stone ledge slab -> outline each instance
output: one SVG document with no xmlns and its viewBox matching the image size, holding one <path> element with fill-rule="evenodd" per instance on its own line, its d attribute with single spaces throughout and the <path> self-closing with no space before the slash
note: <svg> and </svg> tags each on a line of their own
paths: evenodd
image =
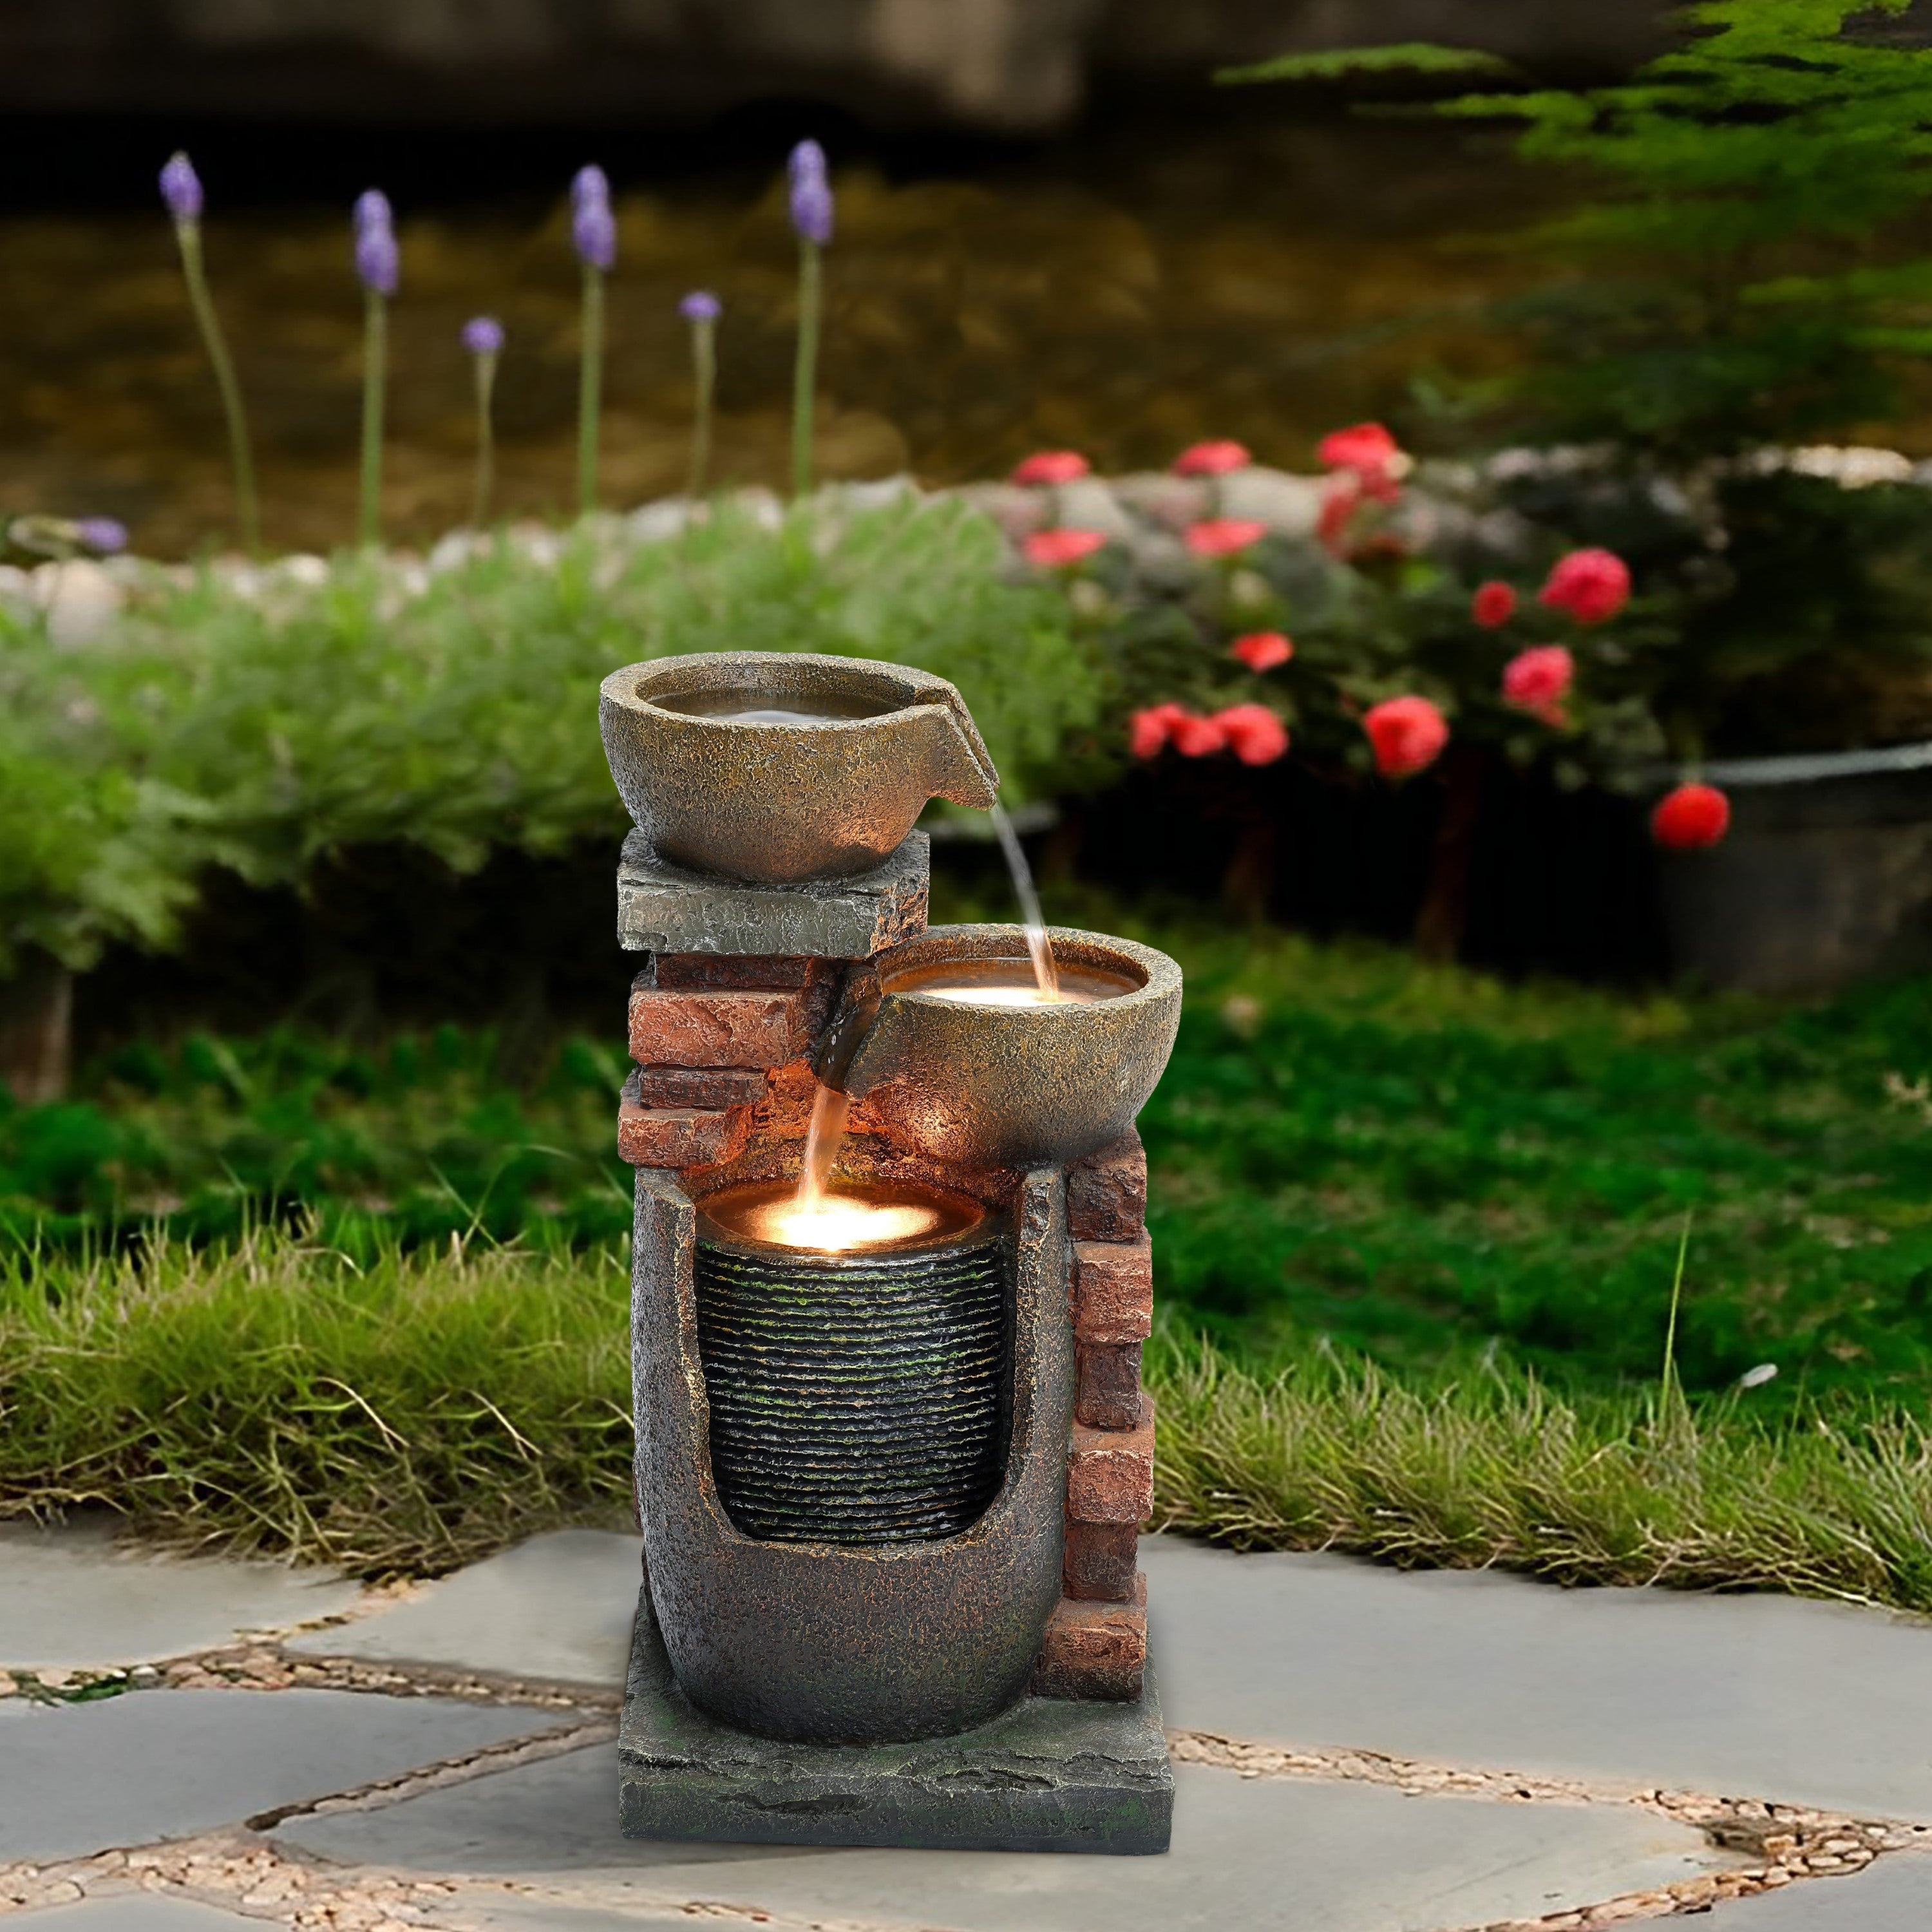
<svg viewBox="0 0 1932 1932">
<path fill-rule="evenodd" d="M 657 855 L 640 832 L 634 830 L 625 842 L 617 874 L 618 944 L 626 950 L 664 953 L 863 958 L 919 934 L 926 926 L 930 844 L 926 833 L 913 831 L 891 856 L 874 870 L 850 878 L 784 886 L 750 884 L 700 874 L 668 863 Z"/>
<path fill-rule="evenodd" d="M 1135 1702 L 1066 1702 L 1029 1697 L 987 1726 L 952 1737 L 881 1745 L 815 1746 L 760 1738 L 728 1728 L 696 1710 L 675 1684 L 646 1588 L 640 1594 L 619 1747 L 621 1823 L 626 1836 L 659 1840 L 1130 1854 L 1162 1853 L 1169 1846 L 1174 1784 L 1150 1672 L 1144 1696 Z"/>
</svg>

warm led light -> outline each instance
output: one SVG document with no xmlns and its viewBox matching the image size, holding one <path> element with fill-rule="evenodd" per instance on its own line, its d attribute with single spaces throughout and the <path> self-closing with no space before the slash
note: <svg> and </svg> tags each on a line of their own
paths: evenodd
<svg viewBox="0 0 1932 1932">
<path fill-rule="evenodd" d="M 944 1216 L 938 1208 L 913 1204 L 883 1204 L 832 1194 L 805 1205 L 789 1197 L 770 1202 L 746 1216 L 746 1231 L 754 1238 L 778 1245 L 836 1252 L 888 1245 L 925 1234 L 939 1226 Z"/>
<path fill-rule="evenodd" d="M 950 1003 L 984 1006 L 1021 1007 L 1065 1004 L 1091 1004 L 1094 994 L 1064 988 L 1057 993 L 1048 994 L 1036 986 L 992 985 L 967 982 L 950 985 L 920 985 L 914 990 L 932 998 Z"/>
</svg>

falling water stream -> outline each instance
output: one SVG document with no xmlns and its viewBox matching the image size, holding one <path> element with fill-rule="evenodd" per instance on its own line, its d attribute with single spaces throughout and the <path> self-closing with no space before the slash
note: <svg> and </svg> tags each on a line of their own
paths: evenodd
<svg viewBox="0 0 1932 1932">
<path fill-rule="evenodd" d="M 836 1210 L 827 1189 L 844 1135 L 850 1102 L 848 1094 L 821 1081 L 815 1093 L 796 1196 L 785 1219 L 785 1238 L 802 1246 L 822 1245 L 816 1235 Z M 1018 837 L 1004 808 L 996 802 L 991 809 L 994 827 L 1010 870 L 1022 913 L 1028 948 L 1036 983 L 1035 988 L 939 989 L 943 998 L 949 991 L 989 1004 L 1060 1004 L 1067 996 L 1062 994 L 1036 889 Z"/>
</svg>

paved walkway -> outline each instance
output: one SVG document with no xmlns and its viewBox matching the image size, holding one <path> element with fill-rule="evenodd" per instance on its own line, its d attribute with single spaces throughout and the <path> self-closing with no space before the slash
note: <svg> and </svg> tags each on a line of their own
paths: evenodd
<svg viewBox="0 0 1932 1932">
<path fill-rule="evenodd" d="M 616 1833 L 614 1718 L 638 1564 L 634 1539 L 582 1531 L 543 1537 L 434 1586 L 386 1593 L 271 1565 L 158 1559 L 117 1547 L 100 1523 L 0 1532 L 0 1912 L 46 1932 L 214 1932 L 263 1924 L 346 1932 L 634 1932 L 709 1921 L 797 1932 L 1493 1932 L 1493 1928 L 1592 1928 L 1701 1908 L 1714 1932 L 1924 1932 L 1932 1924 L 1932 1628 L 1863 1610 L 1773 1599 L 1550 1588 L 1496 1576 L 1400 1574 L 1332 1557 L 1238 1557 L 1162 1538 L 1144 1544 L 1161 1690 L 1178 1773 L 1174 1850 L 1162 1859 L 663 1845 L 627 1842 Z"/>
</svg>

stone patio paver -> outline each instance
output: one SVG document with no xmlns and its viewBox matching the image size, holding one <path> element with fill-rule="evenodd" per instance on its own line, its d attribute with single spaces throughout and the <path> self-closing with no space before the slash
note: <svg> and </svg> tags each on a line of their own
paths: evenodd
<svg viewBox="0 0 1932 1932">
<path fill-rule="evenodd" d="M 1932 1857 L 1906 1852 L 1885 1858 L 1855 1876 L 1818 1880 L 1760 1898 L 1735 1900 L 1720 1906 L 1699 1922 L 1709 1932 L 1926 1932 L 1932 1925 Z"/>
<path fill-rule="evenodd" d="M 45 1863 L 193 1832 L 389 1777 L 512 1737 L 556 1728 L 559 1716 L 526 1708 L 290 1689 L 280 1691 L 138 1691 L 92 1702 L 48 1706 L 12 1700 L 0 1704 L 0 1864 L 21 1859 Z"/>
<path fill-rule="evenodd" d="M 132 1893 L 87 1900 L 81 1904 L 50 1908 L 22 1916 L 16 1923 L 26 1932 L 261 1932 L 264 1923 L 260 1918 L 236 1914 L 198 1901 L 146 1893 Z"/>
<path fill-rule="evenodd" d="M 92 1516 L 51 1529 L 23 1523 L 0 1524 L 0 1667 L 35 1670 L 107 1668 L 182 1654 L 229 1642 L 238 1631 L 286 1628 L 348 1610 L 359 1598 L 358 1586 L 324 1570 L 299 1570 L 273 1562 L 168 1557 L 116 1544 L 118 1519 Z"/>
<path fill-rule="evenodd" d="M 294 1653 L 453 1666 L 514 1678 L 620 1686 L 623 1681 L 640 1573 L 640 1539 L 589 1530 L 568 1530 L 541 1535 L 425 1588 L 421 1595 L 355 1622 L 296 1638 L 286 1647 Z"/>
<path fill-rule="evenodd" d="M 1502 1574 L 1397 1571 L 1335 1556 L 1233 1555 L 1171 1537 L 1143 1539 L 1141 1557 L 1149 1579 L 1150 1624 L 1168 1726 L 1307 1748 L 1350 1746 L 1440 1763 L 1487 1766 L 1550 1776 L 1676 1786 L 1710 1793 L 1757 1796 L 1867 1816 L 1932 1822 L 1932 1625 L 1872 1610 L 1762 1594 L 1718 1595 L 1633 1588 L 1563 1589 Z"/>
<path fill-rule="evenodd" d="M 1632 1808 L 1498 1804 L 1457 1798 L 1409 1798 L 1378 1786 L 1258 1780 L 1184 1765 L 1178 1770 L 1174 1850 L 1156 1858 L 665 1845 L 623 1840 L 615 1820 L 615 1748 L 603 1745 L 428 1792 L 377 1810 L 297 1819 L 276 1831 L 277 1840 L 338 1861 L 446 1874 L 523 1876 L 540 1888 L 542 1897 L 481 1906 L 466 1900 L 465 1916 L 502 1932 L 580 1924 L 582 1932 L 646 1924 L 694 1902 L 718 1902 L 792 1921 L 948 1928 L 948 1932 L 1389 1932 L 1389 1928 L 1466 1928 L 1562 1910 L 1723 1868 L 1729 1862 L 1689 1829 Z M 566 1904 L 586 1910 L 580 1922 L 559 1916 Z"/>
</svg>

